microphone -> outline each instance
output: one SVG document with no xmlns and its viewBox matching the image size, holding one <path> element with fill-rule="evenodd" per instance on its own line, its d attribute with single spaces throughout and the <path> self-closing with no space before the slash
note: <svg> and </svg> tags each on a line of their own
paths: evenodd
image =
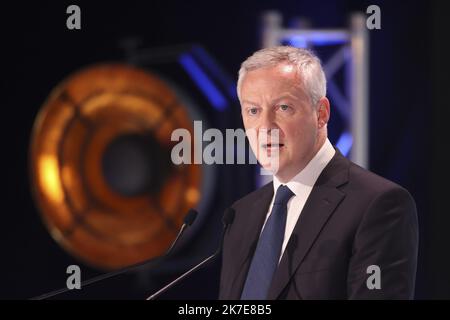
<svg viewBox="0 0 450 320">
<path fill-rule="evenodd" d="M 235 210 L 232 208 L 227 208 L 222 219 L 223 227 L 222 235 L 219 247 L 217 249 L 214 253 L 202 261 L 168 284 L 147 298 L 145 300 L 153 300 L 160 296 L 160 295 L 168 290 L 182 280 L 191 274 L 205 265 L 210 261 L 214 259 L 221 251 L 226 231 L 231 224 L 233 223 L 235 215 Z"/>
<path fill-rule="evenodd" d="M 172 253 L 175 246 L 187 227 L 191 226 L 195 220 L 198 214 L 197 210 L 190 209 L 184 218 L 184 222 L 179 231 L 175 239 L 170 246 L 162 256 L 141 262 L 125 268 L 98 276 L 85 281 L 81 282 L 81 288 L 106 279 L 140 268 L 150 263 L 155 263 L 159 262 L 163 259 L 168 257 Z M 35 297 L 34 297 L 29 300 L 43 300 L 66 292 L 72 289 L 67 288 L 63 288 Z"/>
</svg>

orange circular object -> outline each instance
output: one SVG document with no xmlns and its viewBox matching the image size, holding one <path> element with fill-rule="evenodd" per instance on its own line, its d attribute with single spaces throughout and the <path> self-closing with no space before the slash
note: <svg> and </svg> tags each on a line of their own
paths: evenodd
<svg viewBox="0 0 450 320">
<path fill-rule="evenodd" d="M 170 160 L 170 150 L 174 144 L 171 140 L 171 132 L 178 128 L 185 128 L 193 135 L 192 121 L 183 105 L 169 86 L 149 73 L 127 65 L 111 64 L 89 67 L 71 76 L 56 87 L 42 107 L 35 121 L 30 148 L 30 170 L 33 193 L 44 221 L 53 238 L 67 250 L 88 264 L 105 269 L 112 269 L 131 265 L 162 254 L 174 239 L 188 209 L 197 205 L 200 196 L 201 170 L 198 165 L 173 166 Z M 127 161 L 127 153 L 122 150 L 136 150 L 137 163 L 144 166 L 140 175 L 138 166 L 131 161 L 129 178 L 122 162 Z M 110 150 L 110 149 L 125 138 L 124 149 Z M 153 167 L 146 168 L 146 159 L 153 163 Z M 135 141 L 141 141 L 140 147 L 135 147 Z M 124 192 L 131 185 L 132 192 Z M 139 159 L 141 153 L 148 157 Z M 159 177 L 157 181 L 151 177 Z"/>
</svg>

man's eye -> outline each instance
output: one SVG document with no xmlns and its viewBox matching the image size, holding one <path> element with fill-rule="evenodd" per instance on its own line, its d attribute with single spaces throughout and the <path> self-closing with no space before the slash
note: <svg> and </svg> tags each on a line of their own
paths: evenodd
<svg viewBox="0 0 450 320">
<path fill-rule="evenodd" d="M 284 105 L 280 105 L 280 109 L 283 111 L 287 111 L 290 107 L 288 105 L 282 104 Z"/>
<path fill-rule="evenodd" d="M 256 115 L 258 111 L 258 109 L 256 108 L 250 108 L 249 110 L 249 114 L 254 115 Z"/>
</svg>

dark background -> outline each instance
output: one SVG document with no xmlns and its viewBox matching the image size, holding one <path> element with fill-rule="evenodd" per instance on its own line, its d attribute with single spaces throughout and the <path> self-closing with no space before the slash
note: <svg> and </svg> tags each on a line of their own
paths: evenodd
<svg viewBox="0 0 450 320">
<path fill-rule="evenodd" d="M 418 299 L 450 299 L 450 217 L 447 204 L 447 179 L 445 151 L 448 145 L 444 134 L 446 127 L 448 68 L 445 42 L 449 37 L 443 1 L 259 1 L 174 1 L 64 2 L 3 3 L 0 20 L 1 62 L 2 167 L 3 173 L 0 236 L 0 299 L 25 299 L 65 285 L 66 267 L 71 264 L 81 264 L 83 280 L 102 272 L 82 264 L 62 250 L 50 236 L 41 221 L 31 196 L 28 172 L 28 151 L 31 128 L 37 112 L 51 90 L 70 73 L 97 62 L 125 60 L 125 52 L 121 45 L 125 39 L 139 39 L 138 45 L 144 47 L 201 44 L 235 80 L 241 62 L 260 46 L 260 16 L 263 11 L 273 9 L 280 11 L 286 20 L 299 16 L 308 17 L 316 28 L 346 27 L 349 13 L 356 10 L 365 11 L 368 5 L 377 4 L 381 7 L 381 30 L 370 30 L 370 170 L 406 187 L 416 200 L 420 225 L 420 246 L 416 293 Z M 132 274 L 65 297 L 98 298 L 142 298 L 171 276 L 163 275 L 146 288 L 135 284 L 143 277 Z M 216 298 L 218 282 L 218 262 L 193 277 L 167 294 L 166 298 Z M 223 190 L 230 190 L 228 194 L 219 193 L 216 200 L 219 213 L 234 200 L 252 190 L 252 181 L 235 181 L 223 180 Z M 80 5 L 82 15 L 82 30 L 71 31 L 66 28 L 66 7 L 71 4 Z M 214 249 L 215 237 L 212 245 L 208 239 L 212 231 L 205 231 L 197 240 L 193 250 L 210 253 Z M 217 212 L 206 225 L 215 230 L 220 227 Z M 240 126 L 237 109 L 228 111 L 236 126 Z"/>
</svg>

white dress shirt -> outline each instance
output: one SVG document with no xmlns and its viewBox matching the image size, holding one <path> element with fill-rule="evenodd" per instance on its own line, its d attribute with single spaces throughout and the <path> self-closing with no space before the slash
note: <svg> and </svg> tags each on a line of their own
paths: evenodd
<svg viewBox="0 0 450 320">
<path fill-rule="evenodd" d="M 333 157 L 336 152 L 328 139 L 324 143 L 317 153 L 302 171 L 301 171 L 288 182 L 283 184 L 288 186 L 291 191 L 295 194 L 287 203 L 287 216 L 284 240 L 283 241 L 282 250 L 280 256 L 280 261 L 289 239 L 306 202 L 317 179 L 323 170 Z M 272 210 L 275 195 L 278 188 L 282 184 L 275 175 L 273 177 L 274 196 L 271 201 L 266 217 L 265 224 Z"/>
</svg>

